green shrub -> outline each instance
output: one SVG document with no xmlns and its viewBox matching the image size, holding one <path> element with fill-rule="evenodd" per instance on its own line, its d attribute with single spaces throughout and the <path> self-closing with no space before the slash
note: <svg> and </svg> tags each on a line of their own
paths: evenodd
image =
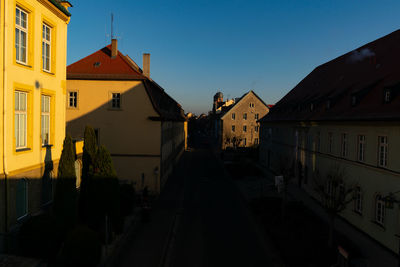
<svg viewBox="0 0 400 267">
<path fill-rule="evenodd" d="M 68 234 L 63 247 L 61 255 L 62 266 L 70 267 L 86 267 L 97 266 L 100 261 L 102 248 L 100 239 L 97 233 L 89 228 L 83 225 L 79 225 L 71 231 Z"/>
<path fill-rule="evenodd" d="M 56 181 L 56 190 L 54 200 L 54 212 L 58 226 L 66 231 L 73 227 L 75 223 L 76 219 L 76 203 L 77 197 L 76 184 L 75 165 L 74 167 L 75 157 L 71 138 L 68 134 L 64 139 L 64 144 L 60 160 L 58 170 L 58 177 Z"/>
</svg>

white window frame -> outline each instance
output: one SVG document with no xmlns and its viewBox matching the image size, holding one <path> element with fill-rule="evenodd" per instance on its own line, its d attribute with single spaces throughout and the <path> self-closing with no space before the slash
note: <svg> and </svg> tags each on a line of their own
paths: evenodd
<svg viewBox="0 0 400 267">
<path fill-rule="evenodd" d="M 111 107 L 114 109 L 121 109 L 121 102 L 122 94 L 118 92 L 112 92 L 111 95 Z M 118 96 L 119 97 L 114 97 L 114 96 Z M 115 103 L 114 101 L 115 99 Z M 118 102 L 118 106 L 117 104 Z"/>
<path fill-rule="evenodd" d="M 43 71 L 50 72 L 51 72 L 51 38 L 52 28 L 48 25 L 45 23 L 43 23 L 42 26 L 42 67 Z M 46 55 L 45 50 L 48 51 L 49 56 L 48 57 L 48 66 L 46 66 Z M 45 33 L 46 29 L 48 32 L 48 40 Z"/>
<path fill-rule="evenodd" d="M 78 92 L 76 91 L 69 91 L 68 94 L 68 107 L 71 108 L 78 108 Z M 74 95 L 70 96 L 72 95 L 70 94 L 76 94 Z M 71 99 L 72 101 L 72 106 L 71 103 Z"/>
<path fill-rule="evenodd" d="M 387 167 L 388 149 L 388 145 L 387 136 L 378 136 L 378 166 L 381 167 Z"/>
<path fill-rule="evenodd" d="M 348 134 L 346 133 L 342 133 L 341 136 L 341 156 L 344 158 L 346 158 L 348 153 Z"/>
<path fill-rule="evenodd" d="M 232 113 L 231 116 L 232 120 L 235 120 L 235 113 Z"/>
<path fill-rule="evenodd" d="M 17 22 L 17 18 L 16 16 L 15 27 L 15 35 L 16 41 L 15 39 L 16 58 L 16 62 L 26 65 L 28 62 L 28 46 L 29 42 L 28 38 L 29 20 L 29 16 L 28 12 L 25 11 L 17 6 L 16 9 L 16 13 L 19 12 L 20 14 L 19 18 L 19 22 Z M 21 36 L 21 32 L 25 32 L 25 61 L 22 60 L 21 47 L 23 47 L 22 40 Z M 23 27 L 22 23 L 21 22 L 21 14 L 25 14 L 26 16 L 26 27 Z M 18 34 L 17 33 L 17 29 L 20 33 Z M 17 42 L 17 35 L 18 35 L 18 43 Z"/>
<path fill-rule="evenodd" d="M 27 121 L 28 123 L 27 116 L 28 94 L 27 92 L 19 91 L 15 91 L 14 94 L 15 100 L 15 104 L 18 103 L 18 106 L 15 106 L 14 111 L 14 119 L 15 127 L 14 126 L 15 143 L 16 149 L 22 149 L 27 148 Z M 21 107 L 21 95 L 25 96 L 25 106 Z M 23 119 L 24 123 L 25 124 L 21 124 L 21 118 Z M 20 129 L 25 125 L 24 129 Z M 18 116 L 18 120 L 16 119 Z M 21 132 L 23 132 L 22 136 Z"/>
<path fill-rule="evenodd" d="M 256 113 L 255 115 L 255 119 L 258 120 L 259 118 L 259 113 Z"/>
<path fill-rule="evenodd" d="M 360 214 L 362 214 L 362 191 L 360 186 L 358 186 L 355 188 L 354 195 L 354 211 Z"/>
<path fill-rule="evenodd" d="M 243 120 L 247 120 L 247 113 L 243 113 Z"/>
<path fill-rule="evenodd" d="M 41 138 L 42 146 L 48 145 L 51 141 L 50 137 L 51 121 L 51 96 L 46 95 L 42 95 L 41 98 Z M 47 124 L 49 125 L 44 125 L 44 118 L 47 118 Z M 45 140 L 44 135 L 47 131 L 48 137 L 47 135 L 47 140 Z M 48 103 L 48 107 L 45 107 L 46 103 Z"/>
<path fill-rule="evenodd" d="M 357 140 L 357 160 L 360 162 L 365 162 L 365 152 L 366 136 L 364 135 L 358 135 Z"/>
<path fill-rule="evenodd" d="M 384 225 L 385 215 L 385 202 L 380 194 L 375 197 L 375 222 L 383 226 Z"/>
</svg>

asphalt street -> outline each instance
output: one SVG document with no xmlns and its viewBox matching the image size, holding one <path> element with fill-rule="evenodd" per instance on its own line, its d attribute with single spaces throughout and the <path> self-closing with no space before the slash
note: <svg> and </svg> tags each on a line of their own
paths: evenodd
<svg viewBox="0 0 400 267">
<path fill-rule="evenodd" d="M 191 152 L 188 161 L 190 166 L 184 180 L 184 195 L 182 208 L 180 214 L 171 262 L 171 266 L 273 266 L 273 257 L 264 242 L 262 233 L 258 232 L 258 228 L 231 179 L 225 175 L 222 164 L 216 158 L 210 150 L 203 149 Z"/>
<path fill-rule="evenodd" d="M 139 228 L 129 244 L 124 250 L 121 257 L 121 266 L 175 266 L 179 267 L 198 266 L 275 266 L 275 256 L 266 243 L 243 199 L 230 177 L 225 174 L 222 164 L 215 156 L 210 149 L 197 149 L 185 153 L 178 170 L 168 183 L 153 211 L 151 222 Z"/>
</svg>

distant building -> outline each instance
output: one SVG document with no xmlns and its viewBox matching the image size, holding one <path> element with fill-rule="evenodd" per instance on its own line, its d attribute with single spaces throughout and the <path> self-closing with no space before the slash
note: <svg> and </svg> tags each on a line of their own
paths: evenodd
<svg viewBox="0 0 400 267">
<path fill-rule="evenodd" d="M 260 125 L 258 120 L 265 116 L 269 111 L 269 109 L 262 99 L 257 96 L 253 91 L 249 91 L 240 98 L 235 101 L 233 100 L 222 101 L 216 111 L 214 124 L 215 126 L 215 134 L 221 148 L 225 149 L 228 147 L 249 147 L 258 146 L 259 142 L 259 131 Z"/>
<path fill-rule="evenodd" d="M 150 54 L 143 54 L 143 70 L 128 56 L 121 53 L 117 48 L 117 40 L 113 39 L 111 44 L 84 58 L 68 66 L 67 71 L 67 108 L 66 112 L 67 124 L 67 131 L 76 139 L 83 138 L 84 129 L 86 125 L 92 126 L 95 130 L 99 144 L 105 145 L 110 152 L 119 178 L 122 182 L 133 183 L 138 191 L 147 186 L 153 193 L 159 193 L 167 178 L 171 174 L 174 164 L 179 158 L 185 147 L 185 130 L 184 123 L 186 119 L 180 105 L 172 98 L 155 82 L 150 77 Z"/>
<path fill-rule="evenodd" d="M 399 240 L 397 236 L 400 228 L 400 214 L 398 206 L 391 200 L 400 200 L 400 150 L 400 51 L 399 47 L 400 31 L 396 31 L 388 35 L 341 56 L 316 68 L 274 106 L 268 116 L 261 120 L 262 137 L 260 151 L 260 158 L 263 164 L 278 174 L 282 159 L 293 165 L 298 183 L 308 193 L 317 198 L 313 177 L 317 171 L 326 176 L 334 166 L 342 166 L 345 171 L 345 184 L 355 186 L 354 199 L 340 215 L 352 225 L 397 254 L 399 250 Z"/>
</svg>

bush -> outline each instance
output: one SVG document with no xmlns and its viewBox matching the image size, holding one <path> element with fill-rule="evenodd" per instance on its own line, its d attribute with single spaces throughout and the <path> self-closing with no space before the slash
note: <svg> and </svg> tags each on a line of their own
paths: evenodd
<svg viewBox="0 0 400 267">
<path fill-rule="evenodd" d="M 68 233 L 61 255 L 61 259 L 62 263 L 60 265 L 67 267 L 71 266 L 76 267 L 84 266 L 85 267 L 97 266 L 101 258 L 101 254 L 102 250 L 100 238 L 96 232 L 92 230 L 85 226 L 79 225 Z"/>
<path fill-rule="evenodd" d="M 68 134 L 65 138 L 62 152 L 59 164 L 58 171 L 58 177 L 56 183 L 56 190 L 54 200 L 54 214 L 55 214 L 57 223 L 61 229 L 69 230 L 75 224 L 76 218 L 76 205 L 77 193 L 76 189 L 75 160 L 75 156 L 73 148 L 72 141 L 71 137 Z"/>
<path fill-rule="evenodd" d="M 55 258 L 61 245 L 61 241 L 59 238 L 59 234 L 56 228 L 54 220 L 48 213 L 47 213 L 29 218 L 22 226 L 18 234 L 18 241 L 20 254 L 27 257 L 41 258 L 42 259 L 51 260 Z"/>
</svg>

